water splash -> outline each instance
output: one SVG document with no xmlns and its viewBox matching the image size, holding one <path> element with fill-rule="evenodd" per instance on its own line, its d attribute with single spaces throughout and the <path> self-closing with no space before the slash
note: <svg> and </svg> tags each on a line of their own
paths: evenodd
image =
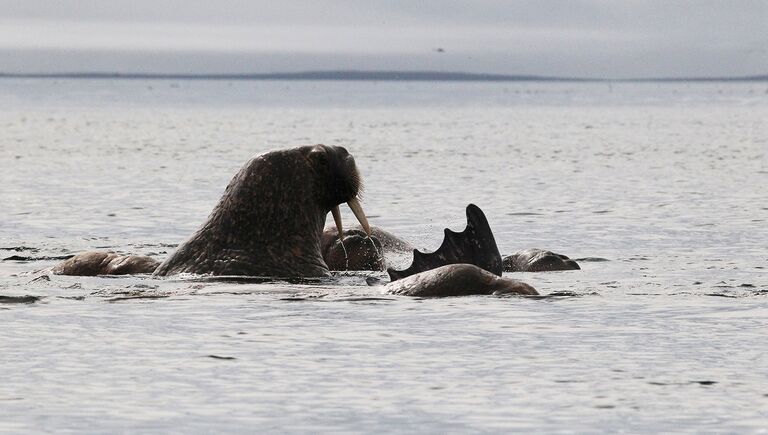
<svg viewBox="0 0 768 435">
<path fill-rule="evenodd" d="M 348 255 L 343 239 L 340 239 L 340 243 L 343 251 L 344 252 L 345 262 L 345 270 L 349 270 L 349 259 Z"/>
<path fill-rule="evenodd" d="M 378 249 L 375 243 L 373 238 L 369 235 L 366 240 L 370 240 L 372 246 L 377 255 L 377 258 L 382 262 L 380 263 L 384 264 L 385 260 L 382 253 Z"/>
</svg>

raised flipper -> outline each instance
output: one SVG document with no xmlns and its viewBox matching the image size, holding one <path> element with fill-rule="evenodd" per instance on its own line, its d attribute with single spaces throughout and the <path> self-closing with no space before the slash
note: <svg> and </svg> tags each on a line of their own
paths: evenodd
<svg viewBox="0 0 768 435">
<path fill-rule="evenodd" d="M 487 220 L 480 208 L 473 204 L 469 204 L 466 209 L 467 221 L 467 226 L 463 231 L 458 233 L 446 228 L 444 232 L 444 240 L 440 247 L 433 253 L 422 253 L 414 248 L 412 265 L 407 269 L 400 271 L 389 268 L 387 271 L 392 281 L 449 264 L 471 264 L 477 266 L 498 276 L 502 276 L 502 259 L 496 244 L 494 237 Z"/>
</svg>

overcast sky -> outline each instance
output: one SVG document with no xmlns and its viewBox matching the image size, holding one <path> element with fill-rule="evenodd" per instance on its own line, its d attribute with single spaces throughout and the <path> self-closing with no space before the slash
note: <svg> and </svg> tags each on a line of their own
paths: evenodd
<svg viewBox="0 0 768 435">
<path fill-rule="evenodd" d="M 768 73 L 768 0 L 678 0 L 540 0 L 532 1 L 484 0 L 299 1 L 221 0 L 83 0 L 0 0 L 0 72 L 84 72 L 233 73 L 355 69 L 360 70 L 425 70 L 615 78 L 659 76 L 736 76 Z"/>
</svg>

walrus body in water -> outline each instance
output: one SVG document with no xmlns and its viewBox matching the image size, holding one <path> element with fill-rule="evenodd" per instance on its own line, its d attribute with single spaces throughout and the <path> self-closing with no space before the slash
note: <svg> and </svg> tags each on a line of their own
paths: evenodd
<svg viewBox="0 0 768 435">
<path fill-rule="evenodd" d="M 442 297 L 476 295 L 501 295 L 505 294 L 528 295 L 536 295 L 540 294 L 533 287 L 523 282 L 504 277 L 498 276 L 472 264 L 461 263 L 447 265 L 412 275 L 402 279 L 385 284 L 383 292 L 393 294 L 423 297 Z"/>
<path fill-rule="evenodd" d="M 274 277 L 317 277 L 331 274 L 320 253 L 320 239 L 328 211 L 332 212 L 337 224 L 342 225 L 338 205 L 346 201 L 364 229 L 370 231 L 368 222 L 357 198 L 361 185 L 361 179 L 353 158 L 343 147 L 316 145 L 269 152 L 256 156 L 244 165 L 232 179 L 219 202 L 201 227 L 169 257 L 160 265 L 143 260 L 148 257 L 126 256 L 121 262 L 138 266 L 127 273 L 153 273 L 158 277 L 180 273 Z M 76 275 L 115 274 L 114 268 L 108 267 L 114 259 L 112 253 L 85 252 L 54 267 L 53 273 Z"/>
<path fill-rule="evenodd" d="M 370 226 L 370 237 L 360 228 L 344 229 L 340 238 L 338 228 L 326 227 L 322 234 L 321 249 L 324 259 L 330 270 L 335 271 L 363 271 L 367 270 L 374 271 L 381 271 L 386 270 L 388 259 L 394 256 L 404 256 L 410 254 L 414 247 L 409 243 L 378 227 Z"/>
</svg>

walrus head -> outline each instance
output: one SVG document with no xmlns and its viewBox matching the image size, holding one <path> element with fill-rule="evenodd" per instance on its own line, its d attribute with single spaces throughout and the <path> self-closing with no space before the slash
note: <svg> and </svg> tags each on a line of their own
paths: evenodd
<svg viewBox="0 0 768 435">
<path fill-rule="evenodd" d="M 359 196 L 362 190 L 362 181 L 354 159 L 345 148 L 337 146 L 316 145 L 310 148 L 307 158 L 314 171 L 320 176 L 316 178 L 326 185 L 324 189 L 319 187 L 318 191 L 325 193 L 321 200 L 326 208 L 332 212 L 338 230 L 339 238 L 343 240 L 343 228 L 339 204 L 346 202 L 360 223 L 366 234 L 370 237 L 370 227 L 359 201 Z"/>
<path fill-rule="evenodd" d="M 385 249 L 376 234 L 370 236 L 360 229 L 356 228 L 344 230 L 343 234 L 339 235 L 336 229 L 329 227 L 324 230 L 321 245 L 321 250 L 324 259 L 330 270 L 339 271 L 349 270 L 354 271 L 373 270 L 380 271 L 384 270 L 385 261 L 381 254 Z"/>
<path fill-rule="evenodd" d="M 345 229 L 341 237 L 339 236 L 338 229 L 332 226 L 326 226 L 323 232 L 321 240 L 321 251 L 324 259 L 330 270 L 342 271 L 347 270 L 353 270 L 360 271 L 364 270 L 381 271 L 386 270 L 387 264 L 401 264 L 412 253 L 413 245 L 378 227 L 372 227 L 370 236 L 361 228 L 355 228 Z"/>
</svg>

